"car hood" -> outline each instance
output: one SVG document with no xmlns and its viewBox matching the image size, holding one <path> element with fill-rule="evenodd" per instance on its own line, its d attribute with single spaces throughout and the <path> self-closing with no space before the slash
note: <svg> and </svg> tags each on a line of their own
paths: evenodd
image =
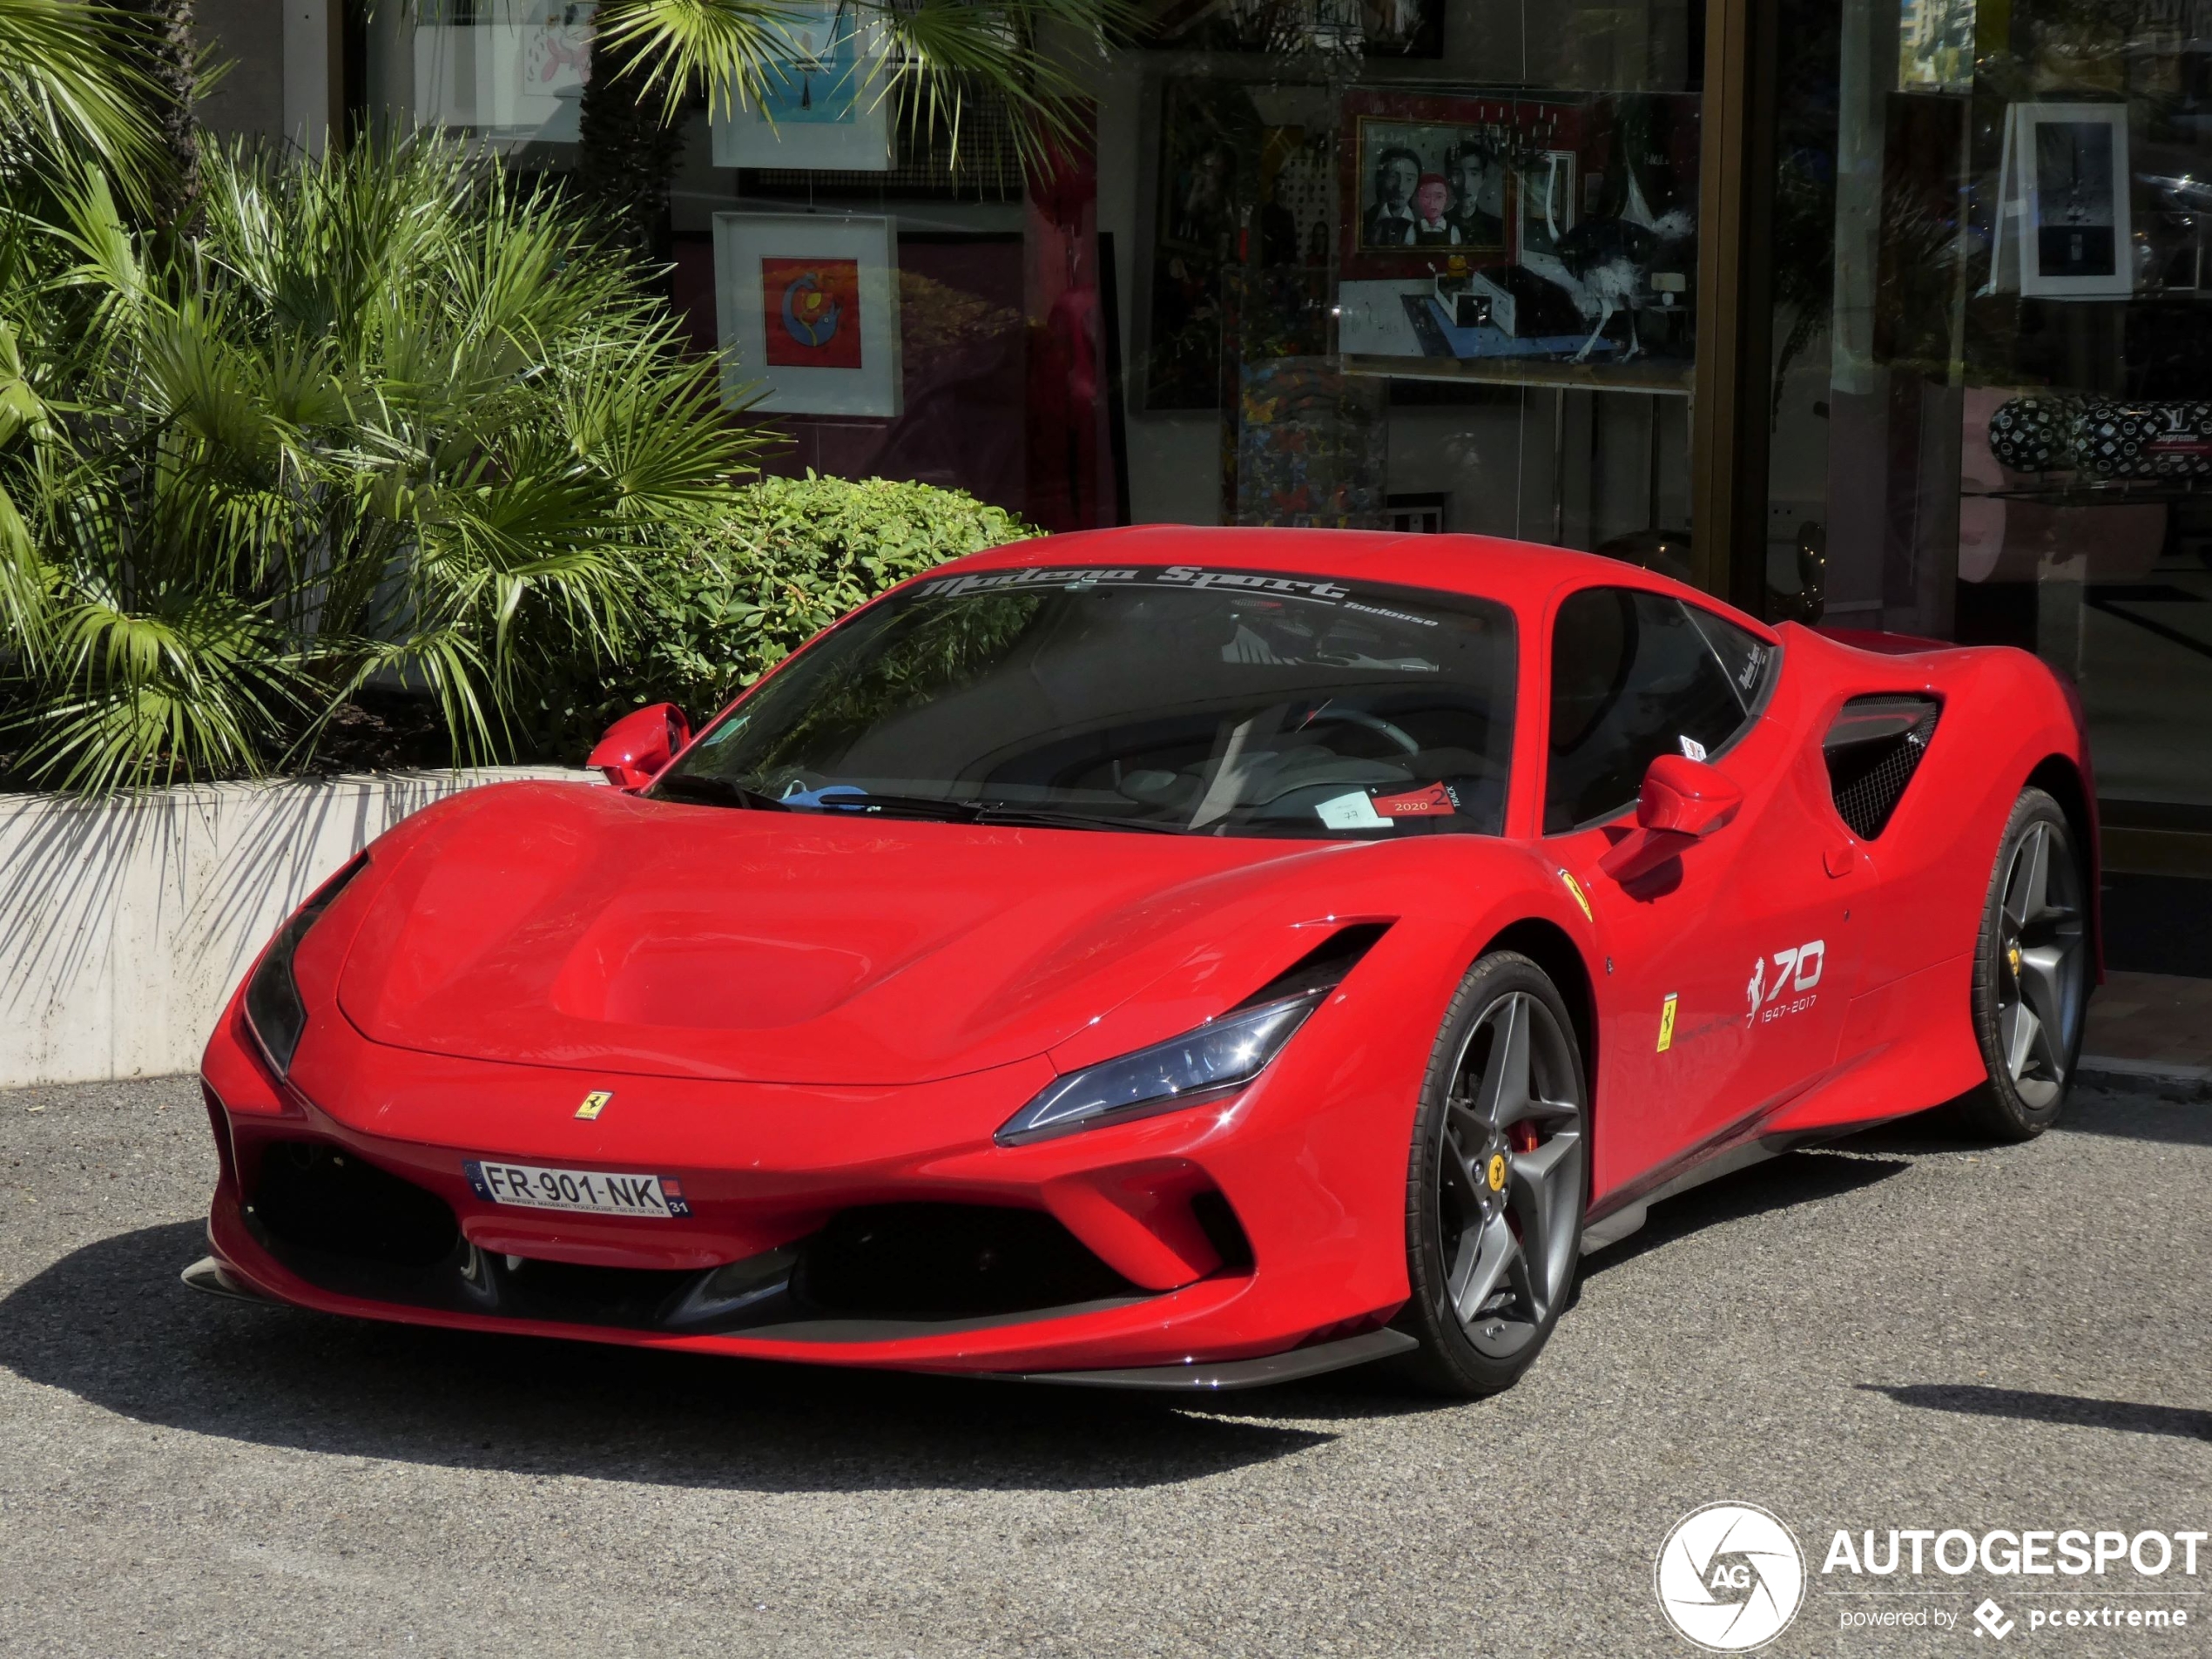
<svg viewBox="0 0 2212 1659">
<path fill-rule="evenodd" d="M 847 819 L 667 803 L 569 785 L 516 785 L 478 790 L 401 828 L 373 858 L 350 921 L 335 991 L 346 1019 L 370 1041 L 446 1055 L 544 1065 L 752 1082 L 874 1084 L 927 1082 L 1022 1060 L 1056 1047 L 1159 980 L 1199 1019 L 1240 999 L 1312 947 L 1326 873 L 1368 851 L 1356 846 Z"/>
</svg>

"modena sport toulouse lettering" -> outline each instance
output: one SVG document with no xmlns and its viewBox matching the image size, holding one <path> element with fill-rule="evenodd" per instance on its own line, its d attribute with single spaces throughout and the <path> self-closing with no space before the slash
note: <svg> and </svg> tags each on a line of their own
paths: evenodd
<svg viewBox="0 0 2212 1659">
<path fill-rule="evenodd" d="M 971 592 L 1083 583 L 1180 588 L 1187 590 L 1228 587 L 1298 597 L 1336 601 L 1350 599 L 1352 590 L 1338 583 L 1267 573 L 1212 570 L 1186 564 L 1159 568 L 1024 567 L 1017 570 L 942 578 L 924 583 L 921 591 L 949 597 Z"/>
<path fill-rule="evenodd" d="M 685 1217 L 691 1213 L 679 1182 L 675 1177 L 564 1170 L 471 1160 L 463 1163 L 463 1171 L 478 1198 L 517 1206 L 662 1218 Z"/>
</svg>

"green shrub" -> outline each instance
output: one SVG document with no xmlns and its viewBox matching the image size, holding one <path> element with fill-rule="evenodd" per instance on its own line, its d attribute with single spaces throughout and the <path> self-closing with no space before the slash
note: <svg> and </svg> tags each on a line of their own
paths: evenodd
<svg viewBox="0 0 2212 1659">
<path fill-rule="evenodd" d="M 625 647 L 612 663 L 575 663 L 571 671 L 549 677 L 541 696 L 539 748 L 549 756 L 578 760 L 609 723 L 643 704 L 669 700 L 701 721 L 822 629 L 900 581 L 954 557 L 1035 536 L 1041 532 L 1015 516 L 957 490 L 875 478 L 858 482 L 810 472 L 802 479 L 770 478 L 737 490 L 734 508 L 684 548 L 653 552 L 642 564 L 648 583 Z"/>
</svg>

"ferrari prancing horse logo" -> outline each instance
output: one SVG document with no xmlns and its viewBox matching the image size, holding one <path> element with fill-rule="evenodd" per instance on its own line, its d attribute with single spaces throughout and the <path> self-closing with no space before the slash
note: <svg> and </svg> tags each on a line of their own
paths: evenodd
<svg viewBox="0 0 2212 1659">
<path fill-rule="evenodd" d="M 574 1114 L 576 1119 L 595 1122 L 612 1099 L 612 1091 L 595 1091 L 587 1094 Z"/>
</svg>

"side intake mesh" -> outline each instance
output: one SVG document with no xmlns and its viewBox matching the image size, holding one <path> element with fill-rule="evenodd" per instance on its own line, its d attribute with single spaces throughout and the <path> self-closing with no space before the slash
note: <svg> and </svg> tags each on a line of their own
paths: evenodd
<svg viewBox="0 0 2212 1659">
<path fill-rule="evenodd" d="M 1837 813 L 1856 834 L 1870 841 L 1881 835 L 1921 761 L 1938 724 L 1940 705 L 1933 699 L 1913 695 L 1857 698 L 1845 705 L 1823 743 Z"/>
</svg>

